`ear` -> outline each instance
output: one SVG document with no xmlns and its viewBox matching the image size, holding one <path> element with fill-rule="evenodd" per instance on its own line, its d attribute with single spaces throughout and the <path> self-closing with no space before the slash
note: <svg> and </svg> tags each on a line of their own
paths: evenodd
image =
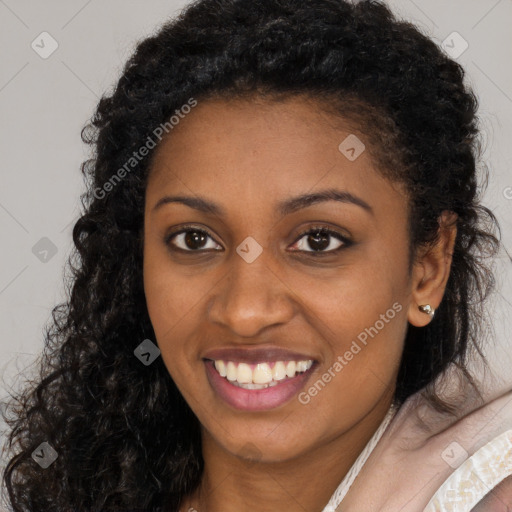
<svg viewBox="0 0 512 512">
<path fill-rule="evenodd" d="M 437 309 L 442 300 L 450 273 L 453 251 L 457 230 L 456 225 L 457 215 L 453 212 L 445 210 L 438 219 L 439 227 L 438 242 L 421 250 L 416 256 L 412 271 L 412 297 L 408 312 L 408 322 L 415 326 L 423 327 L 431 321 L 432 317 L 417 308 L 421 305 L 429 304 L 432 308 Z"/>
</svg>

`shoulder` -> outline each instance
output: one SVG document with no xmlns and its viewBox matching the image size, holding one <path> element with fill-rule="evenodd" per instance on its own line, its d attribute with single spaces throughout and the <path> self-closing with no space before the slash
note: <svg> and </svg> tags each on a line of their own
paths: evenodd
<svg viewBox="0 0 512 512">
<path fill-rule="evenodd" d="M 431 512 L 449 511 L 454 512 L 473 512 L 473 508 L 485 498 L 485 507 L 492 497 L 510 494 L 511 479 L 506 480 L 512 473 L 512 390 L 508 390 L 481 404 L 469 401 L 466 408 L 461 407 L 456 418 L 437 413 L 429 408 L 418 394 L 402 406 L 391 422 L 341 504 L 343 512 L 357 512 L 363 509 L 384 512 L 416 512 L 420 511 Z"/>
</svg>

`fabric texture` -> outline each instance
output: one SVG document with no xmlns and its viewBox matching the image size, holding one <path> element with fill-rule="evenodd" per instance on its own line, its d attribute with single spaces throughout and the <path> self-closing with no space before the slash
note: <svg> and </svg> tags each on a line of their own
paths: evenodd
<svg viewBox="0 0 512 512">
<path fill-rule="evenodd" d="M 466 512 L 474 507 L 506 477 L 512 475 L 512 429 L 494 438 L 470 457 L 450 475 L 427 505 L 424 512 L 436 512 L 440 511 L 453 512 Z M 508 502 L 502 505 L 512 506 L 512 496 Z"/>
<path fill-rule="evenodd" d="M 439 413 L 425 400 L 421 392 L 410 397 L 397 412 L 384 430 L 345 496 L 336 508 L 331 507 L 339 488 L 333 494 L 326 510 L 340 512 L 479 512 L 484 510 L 490 512 L 508 512 L 512 507 L 512 388 L 509 383 L 484 397 L 484 404 L 464 386 L 450 389 L 452 403 L 457 403 L 457 416 Z"/>
</svg>

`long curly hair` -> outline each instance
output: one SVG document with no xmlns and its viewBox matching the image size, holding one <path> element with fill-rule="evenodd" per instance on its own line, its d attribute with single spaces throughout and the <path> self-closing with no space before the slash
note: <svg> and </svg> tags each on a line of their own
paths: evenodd
<svg viewBox="0 0 512 512">
<path fill-rule="evenodd" d="M 112 93 L 102 97 L 92 118 L 82 132 L 82 140 L 93 148 L 94 156 L 81 166 L 88 189 L 82 196 L 83 212 L 73 228 L 74 247 L 66 267 L 67 301 L 55 307 L 45 333 L 45 345 L 37 377 L 11 398 L 5 418 L 10 428 L 6 449 L 11 453 L 3 478 L 13 512 L 129 511 L 177 511 L 182 498 L 198 487 L 203 469 L 199 422 L 175 386 L 161 358 L 146 367 L 134 355 L 134 350 L 144 339 L 156 340 L 146 307 L 142 278 L 144 194 L 154 149 L 133 164 L 133 154 L 193 97 L 198 103 L 209 98 L 264 97 L 273 102 L 298 94 L 314 100 L 331 114 L 354 123 L 369 139 L 371 154 L 384 176 L 406 185 L 410 206 L 409 226 L 411 262 L 417 248 L 436 242 L 441 211 L 450 210 L 457 214 L 457 232 L 451 270 L 444 297 L 433 320 L 423 329 L 409 325 L 394 398 L 399 405 L 420 389 L 438 409 L 450 412 L 450 405 L 440 399 L 433 382 L 450 365 L 456 365 L 469 379 L 468 358 L 481 347 L 484 319 L 483 303 L 494 285 L 493 273 L 485 260 L 499 249 L 499 227 L 493 213 L 480 203 L 489 170 L 483 168 L 481 182 L 476 171 L 481 150 L 476 112 L 479 101 L 464 83 L 464 70 L 414 25 L 396 18 L 384 4 L 371 0 L 353 3 L 343 0 L 197 0 L 136 47 Z M 34 450 L 46 440 L 59 455 L 50 467 L 44 470 L 30 458 Z M 122 179 L 113 183 L 112 176 L 123 167 Z"/>
</svg>

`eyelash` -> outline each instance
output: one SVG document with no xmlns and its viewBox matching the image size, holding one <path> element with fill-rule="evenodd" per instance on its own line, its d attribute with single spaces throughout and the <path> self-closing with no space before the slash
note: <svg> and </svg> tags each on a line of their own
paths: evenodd
<svg viewBox="0 0 512 512">
<path fill-rule="evenodd" d="M 295 240 L 294 244 L 301 240 L 304 236 L 317 233 L 319 231 L 332 237 L 343 243 L 340 247 L 327 251 L 307 251 L 295 250 L 292 252 L 300 252 L 317 257 L 321 257 L 327 255 L 331 255 L 349 247 L 353 242 L 338 232 L 331 229 L 327 226 L 323 225 L 315 225 L 299 234 Z M 172 250 L 184 253 L 199 253 L 212 250 L 212 249 L 201 249 L 196 250 L 184 249 L 175 246 L 170 242 L 175 236 L 192 231 L 206 235 L 217 243 L 212 235 L 207 230 L 191 225 L 185 225 L 178 231 L 172 232 L 165 237 L 165 241 L 166 245 L 170 246 Z M 213 249 L 215 252 L 218 249 Z"/>
</svg>

